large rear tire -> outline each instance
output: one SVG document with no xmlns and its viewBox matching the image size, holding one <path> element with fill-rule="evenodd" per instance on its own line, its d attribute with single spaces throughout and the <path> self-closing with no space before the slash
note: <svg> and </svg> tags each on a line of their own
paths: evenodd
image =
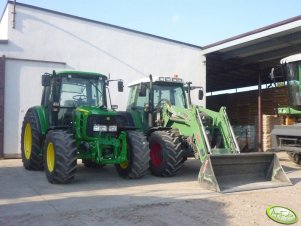
<svg viewBox="0 0 301 226">
<path fill-rule="evenodd" d="M 120 164 L 115 164 L 116 169 L 118 173 L 121 177 L 129 179 L 133 179 L 140 178 L 145 175 L 149 167 L 149 159 L 150 161 L 149 152 L 149 148 L 147 140 L 143 133 L 136 131 L 127 131 L 127 147 L 128 161 L 125 162 Z"/>
<path fill-rule="evenodd" d="M 66 131 L 60 130 L 52 130 L 54 131 L 49 131 L 46 137 L 44 149 L 44 161 L 45 171 L 47 178 L 50 183 L 57 184 L 64 184 L 69 183 L 75 178 L 75 174 L 77 165 L 77 149 L 75 140 L 72 133 Z"/>
<path fill-rule="evenodd" d="M 288 155 L 290 160 L 299 165 L 301 165 L 301 153 L 299 153 L 287 152 Z"/>
<path fill-rule="evenodd" d="M 28 170 L 43 170 L 42 144 L 43 140 L 40 128 L 40 125 L 38 116 L 36 112 L 33 108 L 30 108 L 26 113 L 23 122 L 21 136 L 21 152 L 23 164 L 24 168 Z"/>
<path fill-rule="evenodd" d="M 180 169 L 183 165 L 184 161 L 184 151 L 181 146 L 179 138 L 175 132 L 169 131 L 156 131 L 151 134 L 149 141 L 150 149 L 150 159 L 151 157 L 150 165 L 150 169 L 153 174 L 157 176 L 167 177 L 174 176 Z"/>
</svg>

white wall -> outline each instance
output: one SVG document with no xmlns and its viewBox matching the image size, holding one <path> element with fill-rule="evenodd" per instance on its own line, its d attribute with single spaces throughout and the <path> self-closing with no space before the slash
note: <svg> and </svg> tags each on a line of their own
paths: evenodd
<svg viewBox="0 0 301 226">
<path fill-rule="evenodd" d="M 3 14 L 0 22 L 0 40 L 7 40 L 8 38 L 8 9 L 7 7 Z"/>
<path fill-rule="evenodd" d="M 40 76 L 45 72 L 50 72 L 54 69 L 69 69 L 98 72 L 106 75 L 110 74 L 112 79 L 123 78 L 126 88 L 128 83 L 151 74 L 155 76 L 171 76 L 176 74 L 188 81 L 192 81 L 196 85 L 201 85 L 205 88 L 205 67 L 203 63 L 204 59 L 200 49 L 195 47 L 165 40 L 96 23 L 17 5 L 16 10 L 16 22 L 15 29 L 12 29 L 12 23 L 8 25 L 8 33 L 9 39 L 8 44 L 0 46 L 0 55 L 5 54 L 7 58 L 13 58 L 61 62 L 66 62 L 66 65 L 26 61 L 7 60 L 6 69 L 5 112 L 5 139 L 4 150 L 5 154 L 11 154 L 20 153 L 20 130 L 24 114 L 28 107 L 40 104 L 41 87 L 40 82 Z M 114 104 L 118 104 L 120 110 L 125 110 L 128 91 L 127 87 L 123 94 L 116 92 L 117 84 L 111 84 L 111 95 Z M 8 4 L 9 10 L 12 11 L 14 5 Z M 195 98 L 197 94 L 193 94 L 194 102 L 198 103 Z M 15 93 L 10 89 L 17 86 Z M 16 130 L 10 128 L 18 128 L 18 135 Z M 9 18 L 9 23 L 13 19 Z M 7 15 L 11 17 L 11 13 Z"/>
<path fill-rule="evenodd" d="M 13 156 L 18 153 L 20 153 L 21 145 L 20 147 L 21 138 L 20 136 L 23 119 L 28 108 L 36 105 L 40 105 L 42 92 L 41 80 L 41 76 L 45 71 L 49 70 L 49 65 L 44 63 L 10 60 L 6 60 L 5 76 L 6 74 L 5 83 L 5 96 L 4 103 L 5 101 L 4 116 L 4 152 L 6 157 Z M 52 64 L 53 69 L 64 69 L 64 66 Z"/>
</svg>

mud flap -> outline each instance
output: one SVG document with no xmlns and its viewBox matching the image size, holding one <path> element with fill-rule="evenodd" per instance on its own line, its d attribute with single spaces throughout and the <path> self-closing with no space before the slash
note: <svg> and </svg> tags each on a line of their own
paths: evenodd
<svg viewBox="0 0 301 226">
<path fill-rule="evenodd" d="M 279 162 L 277 155 L 274 153 L 260 153 L 255 153 L 228 154 L 224 155 L 208 155 L 201 168 L 199 173 L 198 180 L 201 186 L 201 187 L 223 193 L 241 191 L 252 190 L 275 187 L 292 185 L 290 179 L 288 178 Z"/>
</svg>

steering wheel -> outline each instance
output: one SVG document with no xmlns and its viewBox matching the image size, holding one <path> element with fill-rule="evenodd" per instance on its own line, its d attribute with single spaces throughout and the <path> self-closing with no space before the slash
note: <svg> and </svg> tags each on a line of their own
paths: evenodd
<svg viewBox="0 0 301 226">
<path fill-rule="evenodd" d="M 78 94 L 80 95 L 74 95 L 72 98 L 76 101 L 87 101 L 87 96 L 82 94 Z"/>
<path fill-rule="evenodd" d="M 170 106 L 171 105 L 169 100 L 164 98 L 162 99 L 160 99 L 160 100 L 156 106 L 157 109 L 162 109 L 164 106 L 166 104 Z"/>
</svg>

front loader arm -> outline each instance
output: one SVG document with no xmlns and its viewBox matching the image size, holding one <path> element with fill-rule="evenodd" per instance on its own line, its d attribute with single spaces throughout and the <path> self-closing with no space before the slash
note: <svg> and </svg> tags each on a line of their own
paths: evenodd
<svg viewBox="0 0 301 226">
<path fill-rule="evenodd" d="M 236 141 L 234 133 L 231 126 L 227 115 L 224 107 L 221 108 L 219 112 L 217 112 L 198 106 L 193 106 L 189 109 L 185 109 L 170 105 L 166 104 L 162 111 L 162 119 L 164 123 L 164 127 L 169 127 L 178 129 L 181 135 L 185 137 L 189 137 L 190 141 L 194 145 L 198 152 L 201 162 L 205 160 L 208 154 L 232 154 L 240 152 L 239 147 Z"/>
<path fill-rule="evenodd" d="M 189 109 L 180 108 L 175 106 L 171 106 L 166 104 L 163 109 L 161 117 L 164 122 L 164 127 L 170 127 L 168 128 L 178 129 L 181 136 L 185 137 L 190 145 L 194 146 L 193 149 L 196 149 L 201 162 L 205 161 L 207 154 L 211 154 L 211 149 L 210 142 L 206 134 L 206 130 L 203 124 L 197 107 L 193 106 Z"/>
<path fill-rule="evenodd" d="M 211 118 L 211 124 L 209 125 L 211 134 L 216 133 L 214 132 L 219 131 L 219 135 L 220 135 L 223 141 L 223 147 L 219 147 L 215 148 L 216 149 L 211 152 L 219 154 L 224 153 L 232 154 L 236 153 L 240 153 L 240 150 L 237 142 L 231 125 L 227 115 L 225 107 L 221 107 L 219 112 L 217 112 L 198 106 L 196 110 L 200 112 L 200 114 L 204 114 L 204 117 L 208 117 Z"/>
</svg>

